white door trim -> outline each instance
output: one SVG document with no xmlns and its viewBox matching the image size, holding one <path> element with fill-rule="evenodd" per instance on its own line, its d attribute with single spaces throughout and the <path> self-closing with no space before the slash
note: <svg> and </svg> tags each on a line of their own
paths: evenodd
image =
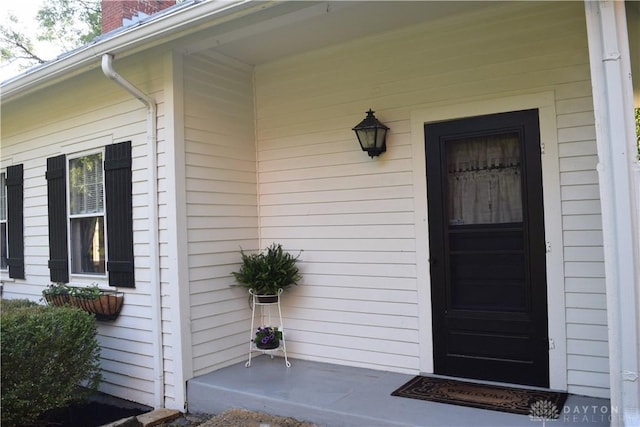
<svg viewBox="0 0 640 427">
<path fill-rule="evenodd" d="M 550 342 L 549 361 L 550 389 L 567 390 L 567 361 L 563 247 L 559 165 L 555 97 L 553 92 L 539 93 L 511 96 L 487 100 L 465 102 L 436 106 L 413 111 L 411 115 L 411 137 L 413 160 L 414 200 L 415 209 L 417 277 L 419 319 L 419 368 L 422 373 L 434 373 L 432 332 L 431 292 L 428 262 L 429 255 L 428 238 L 424 124 L 475 116 L 537 108 L 539 113 L 541 142 L 544 148 L 542 158 L 543 187 L 545 227 L 547 245 L 550 250 L 546 255 L 548 315 L 548 327 Z"/>
</svg>

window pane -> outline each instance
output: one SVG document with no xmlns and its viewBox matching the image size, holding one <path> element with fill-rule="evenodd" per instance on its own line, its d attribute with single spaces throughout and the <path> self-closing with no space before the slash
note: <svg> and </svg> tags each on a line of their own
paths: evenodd
<svg viewBox="0 0 640 427">
<path fill-rule="evenodd" d="M 71 218 L 71 257 L 72 273 L 105 274 L 105 253 L 104 230 L 104 217 Z"/>
<path fill-rule="evenodd" d="M 98 153 L 80 158 L 69 160 L 70 212 L 72 215 L 76 214 L 103 213 L 103 177 L 102 154 Z"/>
<path fill-rule="evenodd" d="M 449 220 L 450 225 L 511 223 L 522 221 L 522 202 L 520 152 L 520 142 L 517 132 L 490 136 L 455 140 L 447 142 L 447 153 Z"/>
<path fill-rule="evenodd" d="M 5 177 L 5 173 L 0 173 L 0 221 L 7 221 L 7 193 Z"/>
</svg>

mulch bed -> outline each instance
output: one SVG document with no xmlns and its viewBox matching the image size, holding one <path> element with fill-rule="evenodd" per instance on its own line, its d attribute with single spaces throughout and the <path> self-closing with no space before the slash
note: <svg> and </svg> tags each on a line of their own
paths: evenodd
<svg viewBox="0 0 640 427">
<path fill-rule="evenodd" d="M 131 408 L 125 408 L 99 402 L 90 401 L 90 402 L 79 403 L 73 404 L 67 407 L 53 410 L 47 412 L 40 417 L 36 425 L 42 427 L 96 427 L 116 421 L 120 419 L 139 415 L 145 412 L 141 409 Z"/>
</svg>

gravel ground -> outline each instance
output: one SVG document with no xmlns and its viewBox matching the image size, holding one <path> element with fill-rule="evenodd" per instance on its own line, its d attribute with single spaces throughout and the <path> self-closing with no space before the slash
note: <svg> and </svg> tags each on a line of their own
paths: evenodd
<svg viewBox="0 0 640 427">
<path fill-rule="evenodd" d="M 288 417 L 279 417 L 257 412 L 238 409 L 230 409 L 200 424 L 200 427 L 290 427 L 316 427 L 315 424 L 298 420 Z"/>
<path fill-rule="evenodd" d="M 230 409 L 218 415 L 209 418 L 198 415 L 185 415 L 182 419 L 172 422 L 168 426 L 196 427 L 194 426 L 203 427 L 319 427 L 312 423 L 298 420 L 290 417 L 280 417 L 258 412 L 239 409 Z"/>
</svg>

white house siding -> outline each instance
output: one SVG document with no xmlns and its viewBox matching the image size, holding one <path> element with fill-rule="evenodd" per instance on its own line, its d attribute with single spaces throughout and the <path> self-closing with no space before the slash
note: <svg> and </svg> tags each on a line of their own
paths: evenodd
<svg viewBox="0 0 640 427">
<path fill-rule="evenodd" d="M 146 171 L 149 162 L 146 158 L 146 110 L 142 104 L 119 88 L 98 70 L 77 76 L 53 88 L 11 102 L 2 110 L 1 167 L 22 163 L 24 167 L 24 194 L 25 266 L 26 280 L 11 280 L 2 272 L 3 298 L 27 298 L 38 301 L 45 286 L 49 284 L 47 203 L 46 158 L 61 154 L 72 154 L 131 139 L 133 147 L 133 218 L 136 288 L 118 289 L 125 292 L 125 303 L 118 319 L 112 322 L 99 322 L 99 337 L 104 378 L 100 388 L 106 393 L 153 406 L 153 346 L 151 332 L 150 286 L 158 286 L 149 283 L 148 236 L 148 217 Z M 153 73 L 160 68 L 154 56 L 141 56 L 133 60 L 116 62 L 116 66 L 126 77 L 162 102 L 162 93 L 158 91 L 161 75 Z M 71 285 L 86 285 L 96 282 L 107 287 L 105 279 L 71 276 Z M 143 83 L 149 76 L 153 77 L 150 83 Z"/>
<path fill-rule="evenodd" d="M 229 273 L 238 267 L 240 247 L 246 250 L 258 250 L 258 220 L 257 197 L 252 69 L 228 59 L 203 55 L 186 56 L 184 60 L 185 162 L 186 186 L 189 281 L 193 375 L 198 375 L 238 361 L 247 355 L 249 314 L 247 293 L 229 286 L 234 283 Z"/>
<path fill-rule="evenodd" d="M 591 98 L 585 97 L 558 102 L 559 148 L 560 157 L 562 206 L 564 238 L 566 314 L 567 318 L 568 377 L 570 391 L 580 394 L 608 397 L 608 363 L 607 324 L 601 223 L 597 173 L 595 167 L 597 160 Z"/>
<path fill-rule="evenodd" d="M 608 396 L 607 334 L 603 272 L 602 238 L 596 171 L 596 152 L 583 5 L 579 2 L 501 3 L 486 9 L 257 66 L 255 74 L 257 123 L 260 221 L 262 247 L 275 240 L 294 252 L 302 248 L 304 284 L 287 295 L 284 309 L 289 356 L 335 363 L 415 373 L 419 370 L 418 336 L 421 321 L 427 321 L 427 316 L 418 312 L 417 290 L 426 286 L 416 275 L 416 259 L 410 114 L 417 109 L 459 102 L 547 91 L 555 91 L 557 117 L 565 267 L 566 324 L 555 324 L 551 328 L 566 328 L 568 355 L 568 391 L 591 396 Z M 387 153 L 372 161 L 359 148 L 351 128 L 362 119 L 368 107 L 377 111 L 377 117 L 391 128 Z"/>
</svg>

